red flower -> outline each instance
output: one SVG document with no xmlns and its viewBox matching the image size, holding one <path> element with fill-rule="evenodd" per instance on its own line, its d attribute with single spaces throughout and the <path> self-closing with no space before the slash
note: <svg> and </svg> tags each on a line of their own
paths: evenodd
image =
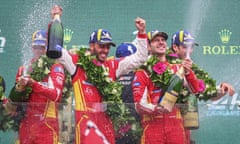
<svg viewBox="0 0 240 144">
<path fill-rule="evenodd" d="M 126 125 L 120 127 L 119 132 L 119 133 L 124 134 L 128 132 L 131 128 L 131 125 L 130 124 L 126 124 Z"/>
<path fill-rule="evenodd" d="M 167 65 L 166 64 L 162 62 L 159 62 L 153 66 L 153 71 L 154 71 L 158 74 L 162 74 L 166 71 L 167 67 Z"/>
<path fill-rule="evenodd" d="M 172 53 L 168 55 L 172 57 L 178 58 L 178 55 L 176 53 Z"/>
<path fill-rule="evenodd" d="M 4 105 L 5 104 L 8 103 L 8 100 L 5 96 L 2 101 Z"/>
<path fill-rule="evenodd" d="M 200 79 L 199 81 L 198 79 L 199 83 L 199 91 L 200 93 L 204 91 L 205 90 L 205 86 L 204 81 Z"/>
<path fill-rule="evenodd" d="M 101 66 L 103 64 L 95 59 L 92 61 L 96 66 Z"/>
</svg>

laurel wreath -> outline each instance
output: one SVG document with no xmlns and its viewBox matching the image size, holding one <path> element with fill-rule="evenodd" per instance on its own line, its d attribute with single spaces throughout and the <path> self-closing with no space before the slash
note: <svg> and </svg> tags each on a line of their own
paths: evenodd
<svg viewBox="0 0 240 144">
<path fill-rule="evenodd" d="M 157 66 L 158 64 L 159 66 L 159 59 L 154 55 L 153 55 L 145 62 L 146 63 L 139 68 L 146 70 L 148 73 L 152 82 L 153 82 L 155 86 L 159 87 L 164 90 L 166 90 L 168 86 L 169 82 L 171 78 L 174 74 L 171 70 L 170 67 L 170 65 L 167 65 L 165 70 L 161 73 L 159 73 L 153 68 Z"/>
<path fill-rule="evenodd" d="M 19 113 L 15 116 L 9 116 L 5 110 L 2 104 L 1 103 L 0 110 L 0 130 L 5 131 L 10 130 L 17 131 L 19 130 L 19 126 L 23 117 L 24 117 L 26 104 L 18 105 L 17 111 Z M 46 55 L 42 55 L 36 62 L 33 62 L 30 68 L 30 74 L 31 78 L 37 81 L 41 81 L 46 77 L 47 77 L 50 71 L 51 66 L 55 63 L 55 60 L 53 59 L 48 58 Z M 71 95 L 71 91 L 72 87 L 71 82 L 71 75 L 65 72 L 65 77 L 66 75 L 64 87 L 62 93 L 62 99 L 61 104 L 59 108 L 60 110 L 67 104 L 67 100 Z M 22 96 L 24 100 L 28 100 L 30 93 L 31 95 L 32 89 L 32 88 L 28 86 L 27 86 L 25 91 Z M 1 87 L 0 85 L 0 89 L 1 91 Z"/>
<path fill-rule="evenodd" d="M 132 116 L 128 107 L 124 105 L 124 104 L 121 97 L 122 91 L 123 86 L 119 83 L 117 81 L 113 81 L 109 78 L 109 74 L 105 67 L 96 65 L 93 61 L 96 60 L 96 57 L 91 55 L 86 48 L 80 48 L 77 52 L 80 58 L 78 61 L 77 65 L 78 65 L 85 71 L 87 76 L 87 80 L 91 83 L 96 86 L 98 90 L 101 94 L 103 99 L 103 103 L 107 103 L 107 108 L 106 112 L 110 117 L 113 123 L 114 129 L 117 136 L 121 137 L 126 136 L 130 137 L 134 141 L 138 141 L 140 137 L 142 129 L 139 123 L 135 118 L 136 117 Z"/>
<path fill-rule="evenodd" d="M 122 86 L 119 83 L 111 81 L 108 77 L 108 74 L 104 67 L 98 66 L 92 62 L 95 58 L 95 56 L 91 56 L 90 53 L 86 52 L 86 49 L 79 49 L 78 54 L 81 58 L 78 63 L 85 71 L 88 78 L 88 81 L 96 86 L 103 97 L 103 101 L 107 103 L 108 105 L 107 113 L 112 119 L 114 126 L 116 132 L 117 130 L 117 135 L 126 136 L 126 135 L 130 136 L 134 139 L 135 137 L 135 143 L 141 135 L 142 130 L 139 124 L 134 117 L 131 116 L 127 107 L 124 107 L 123 103 L 121 99 L 121 91 Z M 173 75 L 173 73 L 168 66 L 163 73 L 159 74 L 152 68 L 157 65 L 159 61 L 156 56 L 151 56 L 145 64 L 140 67 L 146 69 L 149 73 L 151 79 L 156 86 L 166 89 L 168 85 L 169 81 Z M 206 88 L 204 92 L 200 94 L 198 94 L 198 98 L 202 100 L 207 100 L 216 95 L 216 88 L 215 81 L 208 76 L 208 73 L 199 68 L 194 64 L 192 68 L 198 78 L 203 80 L 206 84 Z M 183 88 L 180 93 L 178 100 L 178 102 L 186 103 L 188 99 L 190 92 L 185 88 Z M 167 55 L 167 59 L 170 64 L 179 64 L 183 61 L 174 57 L 168 56 Z M 129 132 L 129 127 L 133 129 Z"/>
<path fill-rule="evenodd" d="M 145 63 L 141 68 L 147 70 L 150 76 L 151 81 L 153 82 L 155 86 L 159 87 L 164 90 L 167 88 L 169 81 L 173 74 L 169 69 L 165 69 L 167 70 L 162 74 L 158 74 L 155 70 L 154 72 L 153 68 L 157 63 L 158 65 L 159 59 L 155 56 L 151 56 Z M 195 74 L 197 78 L 203 80 L 205 84 L 205 89 L 203 92 L 196 94 L 196 95 L 200 101 L 201 100 L 206 101 L 217 96 L 216 82 L 217 81 L 209 77 L 209 74 L 195 64 L 193 64 L 192 67 L 192 69 Z M 187 102 L 190 95 L 190 94 L 189 90 L 185 87 L 183 87 L 178 97 L 177 103 L 185 103 Z M 182 63 L 182 60 L 172 55 L 172 51 L 168 50 L 167 55 L 166 57 L 169 64 L 178 64 Z"/>
<path fill-rule="evenodd" d="M 7 131 L 10 127 L 11 129 L 11 125 L 13 125 L 13 121 L 11 121 L 10 117 L 8 115 L 3 106 L 4 102 L 5 100 L 6 102 L 6 97 L 4 92 L 5 90 L 4 91 L 3 81 L 4 81 L 2 77 L 0 75 L 0 130 L 5 131 Z"/>
<path fill-rule="evenodd" d="M 5 95 L 4 94 L 5 89 L 4 88 L 4 78 L 3 80 L 2 76 L 0 76 L 0 100 L 2 100 L 3 99 Z"/>
<path fill-rule="evenodd" d="M 56 63 L 56 60 L 50 58 L 45 55 L 42 55 L 37 61 L 32 63 L 32 67 L 31 65 L 32 70 L 30 74 L 31 78 L 37 81 L 41 81 L 48 76 L 48 75 L 50 71 L 51 66 Z M 62 99 L 61 103 L 64 104 L 68 103 L 67 102 L 67 98 L 71 96 L 71 91 L 72 87 L 71 82 L 71 78 L 70 74 L 65 71 L 65 79 L 64 86 L 62 92 Z M 30 96 L 28 95 L 32 92 L 30 91 L 28 91 L 27 95 Z"/>
<path fill-rule="evenodd" d="M 197 94 L 196 95 L 200 101 L 201 100 L 206 101 L 215 97 L 217 97 L 217 91 L 216 84 L 216 80 L 212 79 L 209 75 L 208 72 L 204 71 L 203 69 L 198 67 L 197 64 L 193 64 L 192 66 L 192 70 L 195 74 L 198 80 L 203 80 L 205 85 L 205 89 L 204 91 Z M 190 94 L 189 90 L 185 87 L 183 87 L 179 95 L 177 102 L 180 103 L 186 103 L 188 101 Z M 173 52 L 170 50 L 168 50 L 167 55 L 167 61 L 171 64 L 179 64 L 183 61 L 182 60 L 177 58 L 177 57 L 171 55 Z"/>
</svg>

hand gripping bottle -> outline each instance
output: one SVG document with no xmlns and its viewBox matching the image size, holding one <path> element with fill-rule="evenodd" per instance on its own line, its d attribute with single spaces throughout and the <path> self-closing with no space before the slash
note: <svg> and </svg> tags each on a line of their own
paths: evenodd
<svg viewBox="0 0 240 144">
<path fill-rule="evenodd" d="M 63 46 L 63 36 L 64 38 L 63 28 L 60 17 L 61 17 L 62 13 L 62 8 L 59 6 L 55 5 L 52 9 L 51 13 L 52 15 L 52 21 L 49 23 L 48 28 L 48 42 L 46 55 L 51 58 L 57 58 L 61 57 L 62 54 L 61 49 Z"/>
<path fill-rule="evenodd" d="M 28 95 L 27 95 L 25 86 L 21 85 L 19 81 L 17 80 L 16 84 L 13 86 L 10 92 L 8 98 L 9 96 L 8 103 L 6 103 L 6 110 L 9 112 L 15 112 L 17 108 L 18 104 L 20 104 L 22 102 L 27 102 L 28 100 Z M 21 67 L 20 66 L 17 76 L 22 77 L 29 77 L 29 66 L 27 65 L 25 65 Z"/>
<path fill-rule="evenodd" d="M 177 73 L 172 76 L 169 82 L 168 87 L 166 91 L 160 101 L 160 105 L 164 107 L 164 108 L 170 112 L 171 112 L 177 100 L 179 94 L 183 86 L 184 78 L 184 70 L 182 66 L 181 66 L 177 72 Z"/>
</svg>

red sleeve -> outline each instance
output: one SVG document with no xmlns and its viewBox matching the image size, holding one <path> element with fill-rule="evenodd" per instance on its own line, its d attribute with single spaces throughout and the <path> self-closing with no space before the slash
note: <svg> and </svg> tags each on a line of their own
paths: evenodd
<svg viewBox="0 0 240 144">
<path fill-rule="evenodd" d="M 70 54 L 72 58 L 73 63 L 76 64 L 77 63 L 79 58 L 77 54 Z"/>
<path fill-rule="evenodd" d="M 141 101 L 145 88 L 146 86 L 147 88 L 147 79 L 148 79 L 143 70 L 140 70 L 136 71 L 134 80 L 133 81 L 132 87 L 133 89 L 134 102 L 138 102 L 137 103 Z"/>
<path fill-rule="evenodd" d="M 148 77 L 146 72 L 142 70 L 136 72 L 135 77 L 133 81 L 132 88 L 133 86 L 133 94 L 135 105 L 136 110 L 140 113 L 143 114 L 154 114 L 156 106 L 157 105 L 152 104 L 150 98 L 149 90 L 150 84 L 150 78 Z"/>
<path fill-rule="evenodd" d="M 19 66 L 16 76 L 16 82 L 18 82 L 18 78 L 22 76 L 23 74 L 23 66 L 21 66 L 20 68 Z"/>
<path fill-rule="evenodd" d="M 189 87 L 193 93 L 198 93 L 199 91 L 199 81 L 195 75 L 193 71 L 190 71 L 189 74 L 185 75 L 187 82 Z"/>
<path fill-rule="evenodd" d="M 188 87 L 191 91 L 193 93 L 198 93 L 199 91 L 199 82 L 193 71 L 192 70 L 187 74 L 186 73 L 185 78 L 187 82 Z M 173 64 L 171 68 L 174 72 L 175 74 L 179 68 L 180 68 L 181 64 Z"/>
<path fill-rule="evenodd" d="M 144 34 L 138 33 L 137 37 L 139 38 L 146 39 L 147 39 L 147 34 Z"/>
<path fill-rule="evenodd" d="M 54 64 L 51 68 L 48 78 L 48 84 L 47 86 L 42 84 L 39 82 L 33 82 L 32 87 L 33 92 L 39 93 L 41 95 L 48 97 L 50 100 L 55 101 L 59 101 L 61 99 L 63 87 L 64 87 L 64 83 L 65 79 L 64 70 L 63 66 L 60 64 Z"/>
</svg>

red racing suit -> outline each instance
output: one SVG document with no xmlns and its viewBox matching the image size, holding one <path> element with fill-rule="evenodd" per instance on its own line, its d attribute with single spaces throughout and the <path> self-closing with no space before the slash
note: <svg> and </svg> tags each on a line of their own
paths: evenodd
<svg viewBox="0 0 240 144">
<path fill-rule="evenodd" d="M 58 116 L 58 106 L 57 102 L 61 101 L 62 94 L 62 90 L 64 86 L 65 77 L 63 65 L 59 64 L 53 64 L 50 69 L 50 73 L 40 82 L 34 81 L 32 85 L 31 84 L 32 89 L 32 93 L 30 94 L 28 102 L 26 106 L 26 112 L 24 117 L 20 125 L 19 134 L 19 139 L 21 144 L 58 144 L 59 131 Z M 17 74 L 17 78 L 22 75 L 22 68 L 20 67 Z"/>
<path fill-rule="evenodd" d="M 155 86 L 151 80 L 148 73 L 143 70 L 138 70 L 135 75 L 135 78 L 133 84 L 133 89 L 134 101 L 136 105 L 136 110 L 140 113 L 141 117 L 141 121 L 143 129 L 143 133 L 141 139 L 141 143 L 144 144 L 185 144 L 185 136 L 183 124 L 183 120 L 179 108 L 175 106 L 172 112 L 168 113 L 163 113 L 156 110 L 160 96 L 162 96 L 163 92 L 160 88 Z M 186 81 L 189 85 L 193 92 L 197 92 L 199 87 L 198 82 L 196 77 L 191 70 L 190 73 L 184 76 Z M 175 72 L 179 69 L 179 65 L 170 65 L 172 70 Z M 168 65 L 168 62 L 164 62 Z"/>
<path fill-rule="evenodd" d="M 76 127 L 75 144 L 115 144 L 115 139 L 113 126 L 109 116 L 104 113 L 104 107 L 102 103 L 103 102 L 102 97 L 95 86 L 87 81 L 87 77 L 84 70 L 81 67 L 77 66 L 74 74 L 72 74 L 72 81 L 75 98 L 75 115 Z M 137 49 L 136 53 L 130 56 L 126 57 L 120 61 L 113 58 L 110 58 L 100 65 L 104 66 L 108 70 L 109 76 L 114 82 L 119 75 L 125 74 L 129 72 L 143 64 L 147 59 L 147 38 L 146 34 L 138 34 L 136 40 L 132 43 L 134 43 Z M 64 62 L 62 62 L 67 70 L 71 75 L 72 68 L 68 68 L 71 64 L 69 66 L 68 62 L 64 61 L 64 57 L 62 57 Z M 78 61 L 78 57 L 72 55 L 72 63 L 76 63 Z"/>
</svg>

